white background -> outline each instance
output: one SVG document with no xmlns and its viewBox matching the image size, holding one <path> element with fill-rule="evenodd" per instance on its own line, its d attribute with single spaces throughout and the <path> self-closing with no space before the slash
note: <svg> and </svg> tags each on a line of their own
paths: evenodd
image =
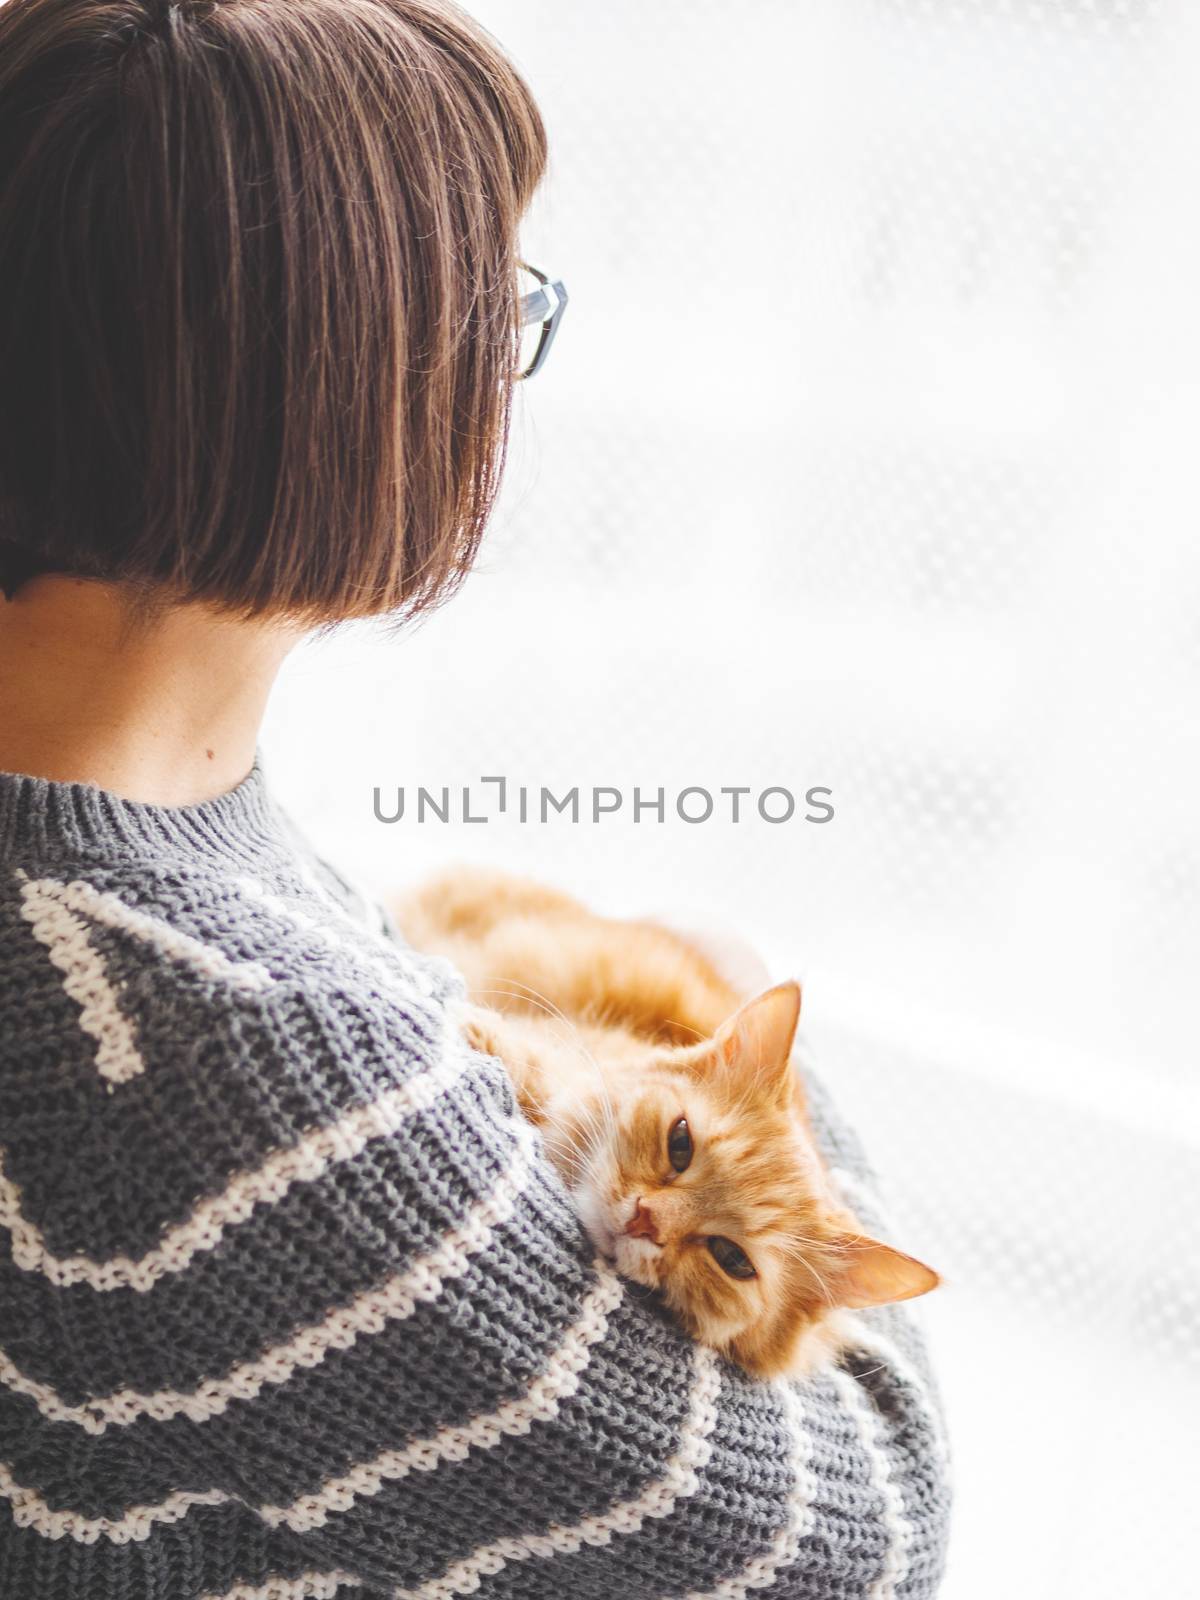
<svg viewBox="0 0 1200 1600">
<path fill-rule="evenodd" d="M 474 9 L 527 71 L 550 127 L 552 174 L 526 230 L 527 254 L 566 281 L 572 300 L 547 369 L 519 395 L 506 492 L 474 576 L 450 607 L 408 635 L 353 629 L 305 649 L 286 670 L 263 745 L 279 796 L 329 855 L 378 887 L 455 858 L 493 861 L 558 881 L 613 912 L 664 911 L 738 929 L 764 949 L 777 974 L 804 977 L 807 1032 L 835 1094 L 858 1122 L 889 1191 L 902 1243 L 943 1269 L 948 1283 L 923 1309 L 948 1403 L 958 1494 L 947 1600 L 1117 1600 L 1193 1595 L 1200 1408 L 1200 1112 L 1196 1017 L 1200 963 L 1200 7 L 1147 0 L 603 0 L 479 0 Z M 621 787 L 626 808 L 605 823 L 416 824 L 415 786 L 458 790 L 486 773 L 538 789 Z M 831 824 L 630 820 L 632 790 L 823 785 L 834 790 Z M 372 789 L 408 794 L 406 820 L 388 827 L 372 818 Z"/>
</svg>

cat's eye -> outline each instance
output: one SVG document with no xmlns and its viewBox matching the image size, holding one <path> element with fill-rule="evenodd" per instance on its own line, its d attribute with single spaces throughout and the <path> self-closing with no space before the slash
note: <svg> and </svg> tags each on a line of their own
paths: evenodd
<svg viewBox="0 0 1200 1600">
<path fill-rule="evenodd" d="M 736 1243 L 722 1236 L 711 1236 L 707 1242 L 709 1251 L 722 1269 L 730 1276 L 737 1279 L 750 1279 L 757 1276 L 756 1270 L 746 1253 Z"/>
<path fill-rule="evenodd" d="M 680 1117 L 669 1130 L 667 1142 L 668 1157 L 671 1165 L 676 1172 L 681 1173 L 687 1168 L 692 1159 L 694 1147 L 686 1118 Z"/>
</svg>

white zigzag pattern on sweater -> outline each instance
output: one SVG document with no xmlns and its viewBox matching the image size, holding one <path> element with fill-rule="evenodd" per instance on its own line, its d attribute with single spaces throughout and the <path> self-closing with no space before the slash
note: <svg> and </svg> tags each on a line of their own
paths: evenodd
<svg viewBox="0 0 1200 1600">
<path fill-rule="evenodd" d="M 307 1326 L 253 1360 L 237 1364 L 222 1376 L 206 1378 L 192 1391 L 168 1389 L 147 1393 L 126 1389 L 73 1406 L 52 1387 L 25 1376 L 0 1348 L 0 1384 L 32 1399 L 48 1420 L 70 1422 L 97 1436 L 112 1426 L 127 1426 L 144 1417 L 163 1422 L 180 1415 L 199 1423 L 224 1412 L 232 1401 L 255 1399 L 265 1386 L 285 1384 L 299 1368 L 317 1366 L 329 1351 L 350 1349 L 360 1336 L 378 1333 L 387 1323 L 412 1316 L 420 1302 L 435 1299 L 446 1281 L 464 1273 L 471 1257 L 489 1246 L 495 1229 L 510 1217 L 530 1175 L 529 1160 L 533 1136 L 528 1124 L 516 1121 L 510 1126 L 516 1142 L 515 1155 L 489 1195 L 431 1251 L 404 1270 Z"/>
<path fill-rule="evenodd" d="M 947 1466 L 949 1459 L 949 1450 L 939 1411 L 934 1402 L 927 1383 L 917 1368 L 893 1341 L 860 1318 L 852 1318 L 853 1338 L 851 1348 L 875 1357 L 888 1367 L 893 1377 L 908 1388 L 929 1427 L 935 1460 L 942 1466 Z"/>
<path fill-rule="evenodd" d="M 679 1501 L 697 1493 L 700 1473 L 711 1457 L 710 1435 L 716 1423 L 720 1381 L 718 1360 L 713 1351 L 697 1346 L 693 1355 L 693 1376 L 688 1411 L 676 1450 L 661 1473 L 638 1496 L 570 1526 L 552 1525 L 544 1534 L 514 1535 L 486 1544 L 414 1590 L 396 1589 L 395 1600 L 447 1600 L 476 1591 L 481 1577 L 498 1572 L 510 1563 L 573 1553 L 587 1545 L 606 1546 L 614 1536 L 636 1533 L 648 1518 L 667 1517 Z"/>
<path fill-rule="evenodd" d="M 96 1071 L 112 1085 L 128 1082 L 146 1071 L 130 1019 L 121 1010 L 102 955 L 93 945 L 87 923 L 50 890 L 65 888 L 48 880 L 23 883 L 21 890 L 21 915 L 29 924 L 33 935 L 46 950 L 50 962 L 61 972 L 64 991 L 79 1008 L 79 1025 L 96 1043 Z"/>
<path fill-rule="evenodd" d="M 85 1284 L 100 1292 L 129 1288 L 145 1292 L 165 1275 L 184 1271 L 196 1254 L 214 1249 L 229 1228 L 246 1220 L 257 1205 L 277 1204 L 296 1183 L 316 1181 L 330 1166 L 355 1158 L 370 1141 L 394 1134 L 407 1118 L 432 1105 L 472 1065 L 472 1055 L 459 1036 L 454 1016 L 450 1013 L 439 1059 L 431 1066 L 375 1100 L 349 1110 L 335 1122 L 310 1130 L 294 1145 L 274 1152 L 257 1167 L 237 1173 L 219 1194 L 202 1199 L 187 1218 L 167 1229 L 160 1243 L 138 1259 L 120 1254 L 102 1261 L 83 1255 L 57 1256 L 50 1250 L 39 1227 L 22 1215 L 19 1188 L 4 1172 L 3 1154 L 0 1150 L 0 1225 L 11 1233 L 13 1262 L 22 1270 L 39 1273 L 58 1286 Z"/>
<path fill-rule="evenodd" d="M 330 1512 L 348 1509 L 359 1496 L 377 1494 L 385 1481 L 466 1457 L 473 1448 L 490 1449 L 504 1437 L 526 1433 L 535 1421 L 550 1420 L 577 1386 L 590 1349 L 606 1331 L 608 1315 L 623 1294 L 616 1276 L 605 1271 L 579 1319 L 526 1395 L 464 1425 L 448 1427 L 400 1452 L 389 1452 L 286 1507 L 255 1508 L 267 1523 L 305 1533 L 324 1524 Z M 661 1475 L 636 1498 L 570 1528 L 553 1527 L 544 1535 L 517 1535 L 482 1548 L 418 1590 L 420 1600 L 468 1592 L 477 1586 L 479 1574 L 515 1561 L 580 1549 L 584 1543 L 606 1544 L 615 1533 L 635 1533 L 647 1517 L 667 1515 L 678 1500 L 697 1492 L 699 1470 L 709 1460 L 720 1380 L 714 1352 L 696 1349 L 692 1393 L 678 1448 Z M 119 1519 L 88 1518 L 74 1511 L 54 1511 L 36 1491 L 18 1484 L 7 1466 L 0 1462 L 0 1496 L 11 1501 L 15 1523 L 48 1538 L 67 1537 L 86 1545 L 102 1538 L 115 1543 L 146 1540 L 156 1525 L 181 1520 L 194 1505 L 234 1504 L 236 1497 L 219 1490 L 175 1493 L 159 1504 L 136 1506 Z M 398 1590 L 398 1600 L 413 1600 Z"/>
<path fill-rule="evenodd" d="M 867 1594 L 867 1600 L 892 1600 L 908 1569 L 908 1552 L 913 1536 L 912 1526 L 907 1519 L 902 1495 L 891 1471 L 886 1447 L 880 1437 L 882 1419 L 853 1377 L 842 1368 L 832 1368 L 830 1375 L 846 1410 L 854 1422 L 869 1465 L 871 1483 L 880 1495 L 882 1511 L 881 1518 L 887 1540 L 882 1569 Z"/>
<path fill-rule="evenodd" d="M 811 1531 L 817 1482 L 811 1466 L 813 1446 L 806 1428 L 801 1398 L 791 1385 L 779 1385 L 782 1404 L 793 1435 L 792 1451 L 793 1481 L 786 1517 L 766 1551 L 752 1560 L 738 1573 L 704 1592 L 692 1591 L 684 1600 L 744 1600 L 750 1591 L 770 1587 L 778 1574 L 797 1560 L 802 1539 Z"/>
<path fill-rule="evenodd" d="M 786 1518 L 767 1550 L 734 1575 L 706 1591 L 690 1591 L 685 1600 L 745 1600 L 751 1592 L 766 1589 L 798 1558 L 802 1540 L 811 1531 L 817 1480 L 811 1465 L 813 1446 L 805 1425 L 802 1400 L 794 1385 L 779 1385 L 782 1403 L 792 1431 L 793 1485 Z M 240 1584 L 230 1591 L 205 1596 L 203 1600 L 332 1600 L 340 1587 L 361 1587 L 361 1579 L 337 1571 L 324 1573 L 310 1572 L 292 1579 L 274 1578 L 259 1586 Z M 405 1590 L 394 1591 L 395 1600 L 404 1600 Z M 485 1571 L 477 1567 L 476 1584 Z M 446 1594 L 470 1592 L 466 1587 Z"/>
<path fill-rule="evenodd" d="M 102 1538 L 118 1544 L 147 1539 L 154 1525 L 179 1521 L 195 1506 L 227 1504 L 233 1497 L 218 1489 L 200 1492 L 181 1491 L 152 1506 L 136 1506 L 119 1519 L 89 1518 L 73 1510 L 54 1511 L 36 1491 L 17 1482 L 6 1463 L 0 1462 L 0 1497 L 9 1500 L 15 1524 L 49 1538 L 69 1537 L 77 1543 L 92 1544 Z"/>
<path fill-rule="evenodd" d="M 506 1402 L 492 1412 L 441 1428 L 432 1436 L 411 1442 L 401 1449 L 387 1451 L 284 1507 L 259 1507 L 259 1515 L 272 1526 L 285 1525 L 300 1534 L 324 1525 L 330 1514 L 349 1510 L 358 1498 L 378 1494 L 386 1482 L 400 1480 L 414 1471 L 431 1471 L 444 1462 L 465 1460 L 472 1450 L 490 1450 L 504 1438 L 528 1434 L 534 1423 L 553 1420 L 564 1401 L 576 1392 L 592 1348 L 607 1333 L 608 1317 L 624 1295 L 619 1279 L 598 1261 L 599 1282 L 586 1298 L 581 1313 L 541 1373 L 521 1396 Z"/>
<path fill-rule="evenodd" d="M 351 1574 L 335 1570 L 326 1572 L 310 1571 L 291 1578 L 277 1576 L 266 1579 L 263 1583 L 238 1583 L 234 1588 L 217 1593 L 206 1594 L 200 1600 L 333 1600 L 339 1590 L 347 1587 L 362 1588 L 362 1580 Z"/>
<path fill-rule="evenodd" d="M 242 894 L 264 912 L 304 933 L 329 951 L 349 955 L 359 970 L 373 974 L 386 988 L 395 988 L 407 982 L 415 987 L 422 998 L 430 999 L 436 985 L 430 970 L 431 958 L 420 961 L 389 940 L 387 936 L 355 921 L 346 910 L 313 880 L 312 889 L 324 896 L 346 930 L 345 934 L 313 916 L 302 907 L 269 890 L 257 880 L 247 875 L 239 875 L 232 880 Z M 411 1005 L 413 996 L 405 991 L 404 998 Z"/>
<path fill-rule="evenodd" d="M 103 958 L 95 948 L 85 918 L 149 942 L 172 960 L 187 963 L 202 975 L 248 992 L 259 992 L 275 981 L 261 963 L 232 961 L 219 950 L 177 930 L 165 922 L 129 906 L 117 896 L 76 879 L 65 883 L 51 877 L 32 880 L 19 868 L 15 874 L 20 884 L 21 914 L 63 978 L 63 988 L 80 1009 L 80 1027 L 97 1042 L 96 1067 L 111 1086 L 127 1082 L 146 1071 L 131 1022 L 121 1010 Z"/>
<path fill-rule="evenodd" d="M 16 1523 L 50 1539 L 66 1537 L 85 1544 L 103 1538 L 115 1543 L 145 1540 L 157 1524 L 179 1521 L 193 1505 L 229 1504 L 237 1498 L 219 1490 L 175 1493 L 159 1503 L 134 1507 L 120 1519 L 90 1518 L 72 1510 L 56 1511 L 33 1489 L 18 1484 L 7 1465 L 0 1462 L 0 1497 L 10 1501 Z M 394 1295 L 393 1315 L 410 1316 L 419 1302 L 437 1299 L 446 1280 L 465 1271 L 470 1257 L 490 1244 L 493 1227 L 514 1205 L 518 1183 L 528 1174 L 527 1155 L 533 1132 L 525 1124 L 520 1131 L 520 1153 L 489 1197 L 462 1226 L 446 1236 L 433 1251 L 410 1268 Z M 386 1320 L 384 1306 L 377 1304 L 360 1310 L 357 1326 L 329 1326 L 335 1313 L 315 1330 L 304 1330 L 313 1343 L 290 1353 L 293 1371 L 298 1364 L 317 1365 L 327 1348 L 352 1344 L 360 1332 L 378 1332 Z M 262 1509 L 273 1525 L 304 1522 L 306 1513 L 297 1507 Z M 369 1490 L 371 1464 L 367 1463 L 362 1492 L 377 1493 L 382 1481 Z M 455 1459 L 456 1442 L 448 1437 L 444 1459 Z M 332 1485 L 331 1504 L 347 1491 L 340 1485 Z M 312 1527 L 325 1521 L 318 1505 L 314 1505 Z M 557 1385 L 553 1376 L 550 1382 L 551 1399 Z M 392 1290 L 390 1285 L 377 1292 L 382 1296 Z M 573 1349 L 568 1349 L 568 1361 L 575 1359 Z M 544 1403 L 546 1395 L 540 1390 L 537 1398 Z M 520 1416 L 512 1419 L 520 1432 Z"/>
</svg>

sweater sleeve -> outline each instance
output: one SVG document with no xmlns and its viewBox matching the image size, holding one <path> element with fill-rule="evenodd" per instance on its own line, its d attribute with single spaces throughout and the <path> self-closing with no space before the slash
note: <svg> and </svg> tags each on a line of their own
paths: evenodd
<svg viewBox="0 0 1200 1600">
<path fill-rule="evenodd" d="M 651 1599 L 665 1597 L 932 1595 L 940 1574 L 947 1507 L 941 1429 L 919 1343 L 899 1311 L 863 1317 L 861 1346 L 839 1367 L 802 1384 L 759 1384 L 685 1338 L 651 1301 L 593 1257 L 560 1182 L 517 1110 L 502 1064 L 465 1047 L 455 1025 L 456 994 L 418 985 L 402 951 L 355 997 L 323 970 L 268 982 L 249 958 L 220 971 L 221 993 L 179 1051 L 179 1021 L 150 981 L 132 995 L 148 1070 L 122 1083 L 87 1083 L 79 1107 L 57 1110 L 70 1150 L 52 1173 L 15 1159 L 3 1192 L 14 1257 L 0 1321 L 5 1410 L 0 1410 L 1 1477 L 19 1526 L 37 1538 L 175 1551 L 183 1529 L 215 1529 L 263 1581 L 206 1593 L 261 1597 L 348 1594 L 441 1600 L 458 1595 Z"/>
</svg>

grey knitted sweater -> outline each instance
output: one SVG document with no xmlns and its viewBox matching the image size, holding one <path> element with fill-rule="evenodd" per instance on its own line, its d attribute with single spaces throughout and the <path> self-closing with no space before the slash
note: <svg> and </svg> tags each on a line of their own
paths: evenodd
<svg viewBox="0 0 1200 1600">
<path fill-rule="evenodd" d="M 175 810 L 122 801 L 89 787 L 0 775 L 0 1595 L 5 1600 L 412 1600 L 460 1596 L 626 1600 L 931 1596 L 939 1580 L 947 1518 L 944 1440 L 921 1347 L 907 1316 L 894 1309 L 862 1317 L 861 1346 L 839 1367 L 801 1385 L 757 1383 L 686 1339 L 654 1304 L 594 1260 L 560 1183 L 517 1111 L 502 1065 L 462 1045 L 454 1022 L 461 981 L 442 964 L 407 951 L 382 915 L 308 851 L 268 795 L 259 767 L 228 796 Z M 813 1082 L 823 1143 L 865 1221 L 877 1223 L 859 1153 Z"/>
</svg>

